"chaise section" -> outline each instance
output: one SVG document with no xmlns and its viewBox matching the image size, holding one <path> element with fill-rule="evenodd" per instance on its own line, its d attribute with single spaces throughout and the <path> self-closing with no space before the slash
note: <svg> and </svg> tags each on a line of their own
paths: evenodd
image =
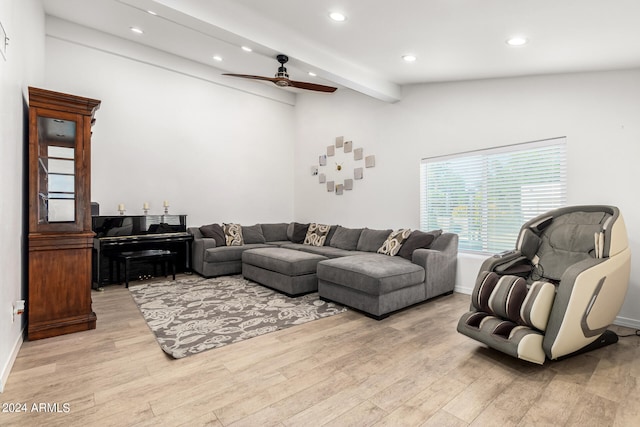
<svg viewBox="0 0 640 427">
<path fill-rule="evenodd" d="M 318 281 L 318 292 L 320 297 L 353 307 L 366 313 L 375 318 L 380 319 L 386 317 L 389 313 L 425 300 L 425 291 L 424 284 L 425 272 L 423 268 L 402 258 L 378 254 L 367 254 L 338 258 L 320 262 L 317 269 Z"/>
<path fill-rule="evenodd" d="M 242 255 L 242 274 L 246 278 L 284 293 L 290 296 L 294 296 L 317 291 L 317 280 L 316 269 L 319 262 L 327 259 L 326 257 L 301 251 L 275 247 L 246 250 Z"/>
<path fill-rule="evenodd" d="M 331 300 L 360 310 L 377 319 L 381 319 L 393 312 L 438 296 L 452 293 L 455 285 L 457 264 L 458 235 L 451 233 L 442 233 L 438 231 L 427 233 L 416 231 L 417 235 L 433 234 L 433 241 L 425 246 L 406 243 L 407 253 L 399 252 L 400 256 L 392 256 L 374 253 L 338 258 L 320 262 L 318 266 L 318 291 L 321 298 Z M 370 249 L 365 241 L 359 245 L 361 249 Z M 375 233 L 368 233 L 367 239 L 375 239 Z"/>
</svg>

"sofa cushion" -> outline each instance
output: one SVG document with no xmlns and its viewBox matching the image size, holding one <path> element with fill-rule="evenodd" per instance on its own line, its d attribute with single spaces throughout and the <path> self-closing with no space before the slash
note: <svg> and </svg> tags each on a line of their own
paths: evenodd
<svg viewBox="0 0 640 427">
<path fill-rule="evenodd" d="M 395 256 L 401 248 L 403 244 L 408 238 L 411 233 L 411 229 L 399 229 L 399 230 L 391 232 L 387 238 L 377 252 L 384 255 Z"/>
<path fill-rule="evenodd" d="M 418 230 L 414 230 L 402 245 L 397 255 L 409 260 L 412 260 L 412 255 L 415 249 L 428 249 L 436 238 L 442 234 L 442 230 L 434 230 L 429 232 L 425 232 Z"/>
<path fill-rule="evenodd" d="M 239 262 L 242 258 L 242 254 L 245 250 L 259 248 L 270 247 L 266 244 L 247 244 L 249 245 L 235 246 L 226 246 L 210 248 L 205 251 L 204 257 L 204 261 L 210 263 L 214 263 L 235 261 Z"/>
<path fill-rule="evenodd" d="M 261 224 L 262 230 L 264 237 L 267 242 L 284 241 L 289 240 L 287 234 L 287 228 L 289 224 L 285 223 L 270 223 L 268 224 Z"/>
<path fill-rule="evenodd" d="M 391 229 L 383 230 L 375 230 L 364 228 L 361 233 L 357 244 L 357 250 L 361 251 L 372 252 L 376 252 L 383 244 L 392 231 Z"/>
<path fill-rule="evenodd" d="M 330 225 L 311 223 L 308 228 L 303 244 L 307 245 L 316 246 L 323 246 L 325 242 L 328 233 L 330 229 Z"/>
<path fill-rule="evenodd" d="M 286 245 L 293 244 L 288 240 L 283 240 L 281 241 L 267 241 L 266 243 L 271 246 L 276 247 L 282 247 Z"/>
<path fill-rule="evenodd" d="M 329 231 L 324 244 L 326 246 L 330 246 L 330 243 L 333 236 L 338 227 L 338 225 L 332 225 Z"/>
<path fill-rule="evenodd" d="M 293 222 L 292 232 L 289 240 L 290 240 L 294 243 L 303 243 L 309 226 L 309 224 L 304 224 Z"/>
<path fill-rule="evenodd" d="M 240 224 L 224 224 L 223 228 L 225 235 L 226 246 L 240 246 L 244 244 L 242 232 L 242 228 Z"/>
<path fill-rule="evenodd" d="M 341 285 L 372 295 L 382 295 L 400 289 L 424 282 L 425 276 L 425 269 L 403 258 L 370 253 L 365 255 L 355 255 L 322 261 L 318 264 L 317 271 L 318 279 Z"/>
<path fill-rule="evenodd" d="M 318 255 L 300 251 L 281 248 L 261 248 L 244 251 L 242 255 L 242 262 L 250 264 L 270 271 L 274 271 L 289 276 L 296 276 L 316 273 L 316 267 L 318 262 L 326 259 L 326 257 Z"/>
<path fill-rule="evenodd" d="M 262 243 L 266 242 L 261 225 L 257 224 L 252 226 L 242 226 L 241 230 L 244 244 Z"/>
<path fill-rule="evenodd" d="M 338 226 L 331 240 L 330 245 L 332 247 L 348 250 L 356 250 L 359 239 L 362 229 L 352 229 Z"/>
<path fill-rule="evenodd" d="M 226 246 L 226 241 L 224 231 L 221 225 L 215 223 L 200 227 L 199 229 L 203 237 L 208 238 L 212 238 L 216 241 L 216 246 Z"/>
<path fill-rule="evenodd" d="M 329 246 L 325 246 L 319 247 L 301 244 L 288 243 L 290 244 L 281 245 L 281 247 L 289 249 L 297 250 L 315 254 L 322 255 L 328 258 L 333 258 L 356 255 L 363 254 L 368 254 L 368 252 L 352 251 L 336 248 Z"/>
</svg>

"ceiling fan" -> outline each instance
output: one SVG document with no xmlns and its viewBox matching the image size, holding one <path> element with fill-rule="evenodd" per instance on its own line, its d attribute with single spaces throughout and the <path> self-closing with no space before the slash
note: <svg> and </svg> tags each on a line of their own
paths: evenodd
<svg viewBox="0 0 640 427">
<path fill-rule="evenodd" d="M 288 62 L 288 56 L 279 53 L 276 58 L 281 65 L 280 66 L 274 78 L 253 75 L 237 74 L 224 73 L 223 75 L 259 80 L 270 81 L 280 87 L 289 87 L 324 92 L 333 92 L 337 90 L 337 88 L 318 84 L 290 80 L 287 70 L 283 65 Z"/>
</svg>

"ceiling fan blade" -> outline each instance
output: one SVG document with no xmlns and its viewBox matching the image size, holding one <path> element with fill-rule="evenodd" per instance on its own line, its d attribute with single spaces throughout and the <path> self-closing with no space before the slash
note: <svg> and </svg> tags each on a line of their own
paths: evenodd
<svg viewBox="0 0 640 427">
<path fill-rule="evenodd" d="M 289 58 L 286 55 L 280 54 L 276 57 L 280 65 L 277 73 L 274 78 L 253 75 L 239 74 L 223 73 L 223 75 L 258 80 L 269 81 L 280 87 L 291 87 L 301 89 L 330 93 L 335 92 L 338 88 L 313 83 L 290 80 L 285 67 L 284 66 L 287 62 Z"/>
<path fill-rule="evenodd" d="M 259 76 L 252 75 L 238 74 L 223 73 L 223 75 L 237 77 L 252 79 L 268 81 L 275 82 L 281 79 Z"/>
<path fill-rule="evenodd" d="M 336 91 L 338 89 L 335 87 L 327 86 L 323 85 L 306 82 L 304 82 L 289 80 L 290 86 L 295 88 L 311 90 L 331 93 Z"/>
</svg>

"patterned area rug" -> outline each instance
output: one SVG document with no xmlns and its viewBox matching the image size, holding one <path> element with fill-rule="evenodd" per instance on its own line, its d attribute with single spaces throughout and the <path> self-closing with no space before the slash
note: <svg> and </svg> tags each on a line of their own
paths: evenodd
<svg viewBox="0 0 640 427">
<path fill-rule="evenodd" d="M 333 315 L 346 311 L 345 307 L 323 301 L 314 293 L 295 298 L 290 297 L 245 279 L 241 275 L 206 279 L 194 276 L 189 278 L 132 286 L 128 289 L 161 347 L 166 353 L 175 358 L 180 358 L 275 331 Z"/>
</svg>

